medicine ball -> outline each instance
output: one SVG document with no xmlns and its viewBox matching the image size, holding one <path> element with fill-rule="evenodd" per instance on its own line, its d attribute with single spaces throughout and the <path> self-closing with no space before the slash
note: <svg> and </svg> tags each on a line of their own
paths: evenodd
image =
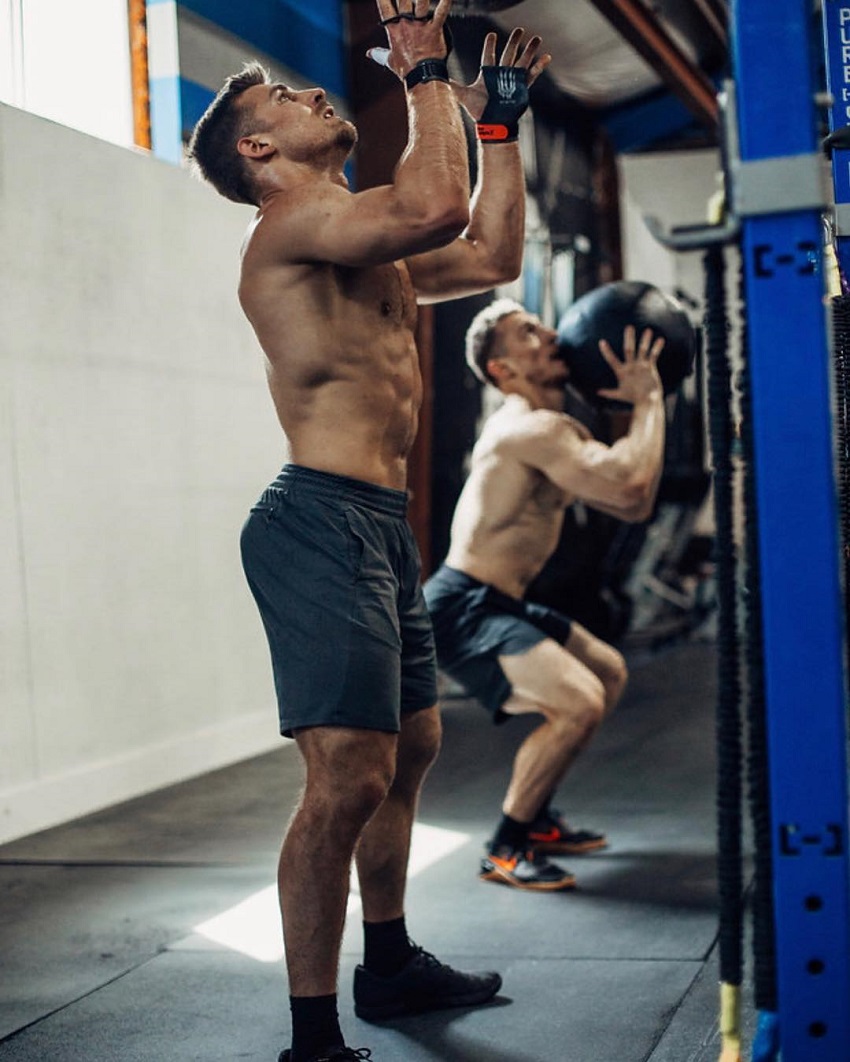
<svg viewBox="0 0 850 1062">
<path fill-rule="evenodd" d="M 652 285 L 638 281 L 617 281 L 602 286 L 577 299 L 562 316 L 558 327 L 559 353 L 569 368 L 569 383 L 595 403 L 622 405 L 598 396 L 598 390 L 616 387 L 616 377 L 599 352 L 598 341 L 605 338 L 618 356 L 622 357 L 623 332 L 627 324 L 634 324 L 638 340 L 644 328 L 650 328 L 656 336 L 664 336 L 665 344 L 658 361 L 658 369 L 665 393 L 672 393 L 692 370 L 698 341 L 697 332 L 681 304 Z"/>
</svg>

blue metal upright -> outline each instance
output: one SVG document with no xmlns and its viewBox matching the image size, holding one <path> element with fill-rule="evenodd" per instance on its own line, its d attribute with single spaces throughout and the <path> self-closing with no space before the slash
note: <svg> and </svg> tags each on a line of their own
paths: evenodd
<svg viewBox="0 0 850 1062">
<path fill-rule="evenodd" d="M 823 197 L 816 117 L 815 28 L 810 0 L 734 0 L 733 37 L 739 158 L 732 169 L 734 207 L 741 220 L 751 365 L 753 418 L 764 623 L 765 672 L 773 841 L 779 1021 L 783 1062 L 848 1062 L 850 1058 L 850 916 L 847 841 L 847 770 L 843 662 L 843 624 L 821 220 Z"/>
<path fill-rule="evenodd" d="M 823 7 L 824 44 L 827 85 L 831 99 L 828 113 L 831 135 L 835 138 L 831 153 L 834 190 L 834 224 L 836 253 L 842 278 L 842 291 L 847 292 L 846 284 L 850 281 L 850 138 L 846 135 L 850 122 L 850 4 L 844 0 L 824 0 Z"/>
</svg>

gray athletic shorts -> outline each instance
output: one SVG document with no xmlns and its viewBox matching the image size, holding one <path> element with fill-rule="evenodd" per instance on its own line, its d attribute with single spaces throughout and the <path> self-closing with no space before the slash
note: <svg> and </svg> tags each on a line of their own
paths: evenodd
<svg viewBox="0 0 850 1062">
<path fill-rule="evenodd" d="M 406 517 L 407 493 L 294 465 L 286 465 L 252 509 L 241 535 L 242 564 L 263 621 L 270 648 L 282 735 L 290 736 L 299 728 L 327 725 L 398 732 L 401 714 L 432 707 L 437 701 L 435 652 L 431 626 L 420 584 L 420 556 Z"/>
<path fill-rule="evenodd" d="M 425 584 L 424 593 L 433 624 L 439 667 L 491 712 L 495 723 L 502 723 L 509 717 L 500 709 L 513 690 L 499 663 L 499 656 L 521 655 L 549 636 L 564 646 L 570 634 L 571 622 L 568 617 L 546 606 L 514 598 L 459 571 L 442 565 Z"/>
</svg>

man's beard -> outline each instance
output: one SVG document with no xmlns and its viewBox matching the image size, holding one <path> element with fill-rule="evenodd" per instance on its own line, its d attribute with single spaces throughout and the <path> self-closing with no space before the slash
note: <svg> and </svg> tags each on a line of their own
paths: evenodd
<svg viewBox="0 0 850 1062">
<path fill-rule="evenodd" d="M 345 120 L 340 126 L 337 136 L 336 142 L 339 147 L 344 148 L 350 153 L 355 146 L 358 140 L 358 134 L 354 125 Z"/>
<path fill-rule="evenodd" d="M 563 389 L 568 380 L 569 376 L 567 371 L 558 367 L 553 374 L 548 377 L 543 383 L 543 386 L 548 389 Z"/>
</svg>

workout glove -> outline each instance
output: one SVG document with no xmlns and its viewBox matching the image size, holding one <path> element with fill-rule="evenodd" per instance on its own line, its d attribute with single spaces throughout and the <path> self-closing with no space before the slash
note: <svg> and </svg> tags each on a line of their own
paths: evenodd
<svg viewBox="0 0 850 1062">
<path fill-rule="evenodd" d="M 488 94 L 488 101 L 482 114 L 476 125 L 478 139 L 482 141 L 509 142 L 518 140 L 518 120 L 528 107 L 529 97 L 527 82 L 527 70 L 523 67 L 493 66 L 484 66 L 481 71 Z"/>
</svg>

